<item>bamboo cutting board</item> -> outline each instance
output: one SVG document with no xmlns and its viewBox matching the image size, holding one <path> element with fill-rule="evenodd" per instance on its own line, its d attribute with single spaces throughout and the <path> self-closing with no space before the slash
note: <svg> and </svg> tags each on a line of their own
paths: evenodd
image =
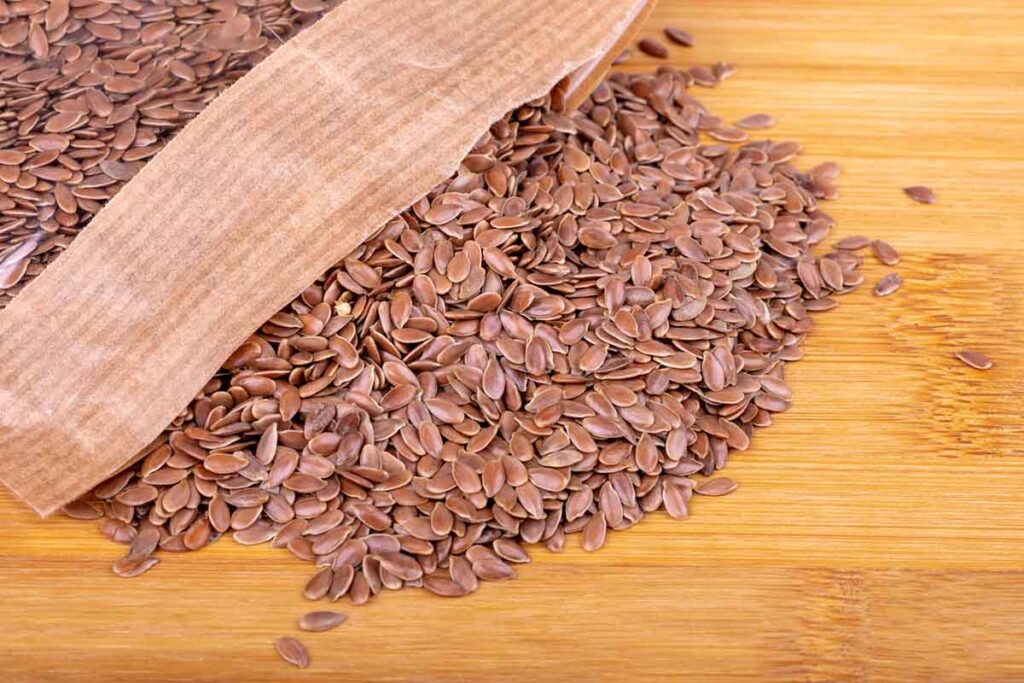
<svg viewBox="0 0 1024 683">
<path fill-rule="evenodd" d="M 1024 325 L 1024 229 L 1019 192 L 1024 182 L 1024 5 L 1014 0 L 880 2 L 731 0 L 661 0 L 644 34 L 675 25 L 695 34 L 697 48 L 673 48 L 672 59 L 680 65 L 728 60 L 739 66 L 734 78 L 699 96 L 727 119 L 766 110 L 780 119 L 771 136 L 802 141 L 807 165 L 831 158 L 842 164 L 841 199 L 827 207 L 839 223 L 838 236 L 860 233 L 887 239 L 902 252 L 905 287 L 889 299 L 874 299 L 866 287 L 823 316 L 807 342 L 807 359 L 790 367 L 796 405 L 728 465 L 741 489 L 724 499 L 697 499 L 686 523 L 656 515 L 591 556 L 572 546 L 559 556 L 539 550 L 514 582 L 487 585 L 469 599 L 445 600 L 414 590 L 390 593 L 349 611 L 350 621 L 334 632 L 304 636 L 315 664 L 308 672 L 289 669 L 272 652 L 275 637 L 294 633 L 294 618 L 311 607 L 298 595 L 310 569 L 284 552 L 220 542 L 198 554 L 167 556 L 156 570 L 130 582 L 112 576 L 109 567 L 121 550 L 101 537 L 93 524 L 58 519 L 42 522 L 5 492 L 0 493 L 0 670 L 12 681 L 352 680 L 399 681 L 713 680 L 718 679 L 1012 681 L 1024 679 Z M 997 365 L 985 374 L 950 358 L 961 346 L 983 350 Z M 912 204 L 899 190 L 910 184 L 928 184 L 940 197 L 936 206 Z M 634 55 L 627 68 L 653 69 L 656 60 Z M 887 270 L 868 258 L 867 286 Z"/>
</svg>

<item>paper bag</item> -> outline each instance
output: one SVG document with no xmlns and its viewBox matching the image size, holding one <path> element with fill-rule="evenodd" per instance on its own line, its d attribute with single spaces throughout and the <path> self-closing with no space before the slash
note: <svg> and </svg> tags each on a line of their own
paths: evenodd
<svg viewBox="0 0 1024 683">
<path fill-rule="evenodd" d="M 349 0 L 258 65 L 201 113 L 101 211 L 69 249 L 0 314 L 0 479 L 43 516 L 123 467 L 173 419 L 239 344 L 310 282 L 454 170 L 476 139 L 505 112 L 546 92 L 562 78 L 568 104 L 579 99 L 648 8 L 643 0 Z"/>
</svg>

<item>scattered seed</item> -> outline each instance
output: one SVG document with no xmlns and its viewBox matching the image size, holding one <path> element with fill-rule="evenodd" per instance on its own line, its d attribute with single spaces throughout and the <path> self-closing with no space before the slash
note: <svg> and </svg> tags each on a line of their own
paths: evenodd
<svg viewBox="0 0 1024 683">
<path fill-rule="evenodd" d="M 881 297 L 888 296 L 894 293 L 902 286 L 903 282 L 902 278 L 896 273 L 890 273 L 885 275 L 879 280 L 874 289 L 874 294 Z"/>
<path fill-rule="evenodd" d="M 985 370 L 989 369 L 993 366 L 993 362 L 985 355 L 980 352 L 971 350 L 959 350 L 953 353 L 956 358 L 965 364 L 973 368 L 980 370 Z"/>
<path fill-rule="evenodd" d="M 159 559 L 151 556 L 144 556 L 128 555 L 116 561 L 113 566 L 113 572 L 118 576 L 124 578 L 134 578 L 144 573 L 159 563 Z"/>
<path fill-rule="evenodd" d="M 91 520 L 103 517 L 103 512 L 99 509 L 82 501 L 74 501 L 62 507 L 61 512 L 70 518 L 82 520 Z"/>
<path fill-rule="evenodd" d="M 901 260 L 899 255 L 895 248 L 881 240 L 874 240 L 871 244 L 873 252 L 876 258 L 882 263 L 889 266 L 896 266 Z"/>
<path fill-rule="evenodd" d="M 858 250 L 869 246 L 872 242 L 870 238 L 860 235 L 854 235 L 842 238 L 835 244 L 835 248 L 841 250 Z"/>
<path fill-rule="evenodd" d="M 703 482 L 694 489 L 696 493 L 707 496 L 723 496 L 737 489 L 737 483 L 733 480 L 727 477 L 716 477 Z"/>
<path fill-rule="evenodd" d="M 673 42 L 679 45 L 687 47 L 692 47 L 695 43 L 694 39 L 691 34 L 683 30 L 677 28 L 669 27 L 664 30 L 666 36 Z"/>
<path fill-rule="evenodd" d="M 592 516 L 590 520 L 583 529 L 582 544 L 583 549 L 588 552 L 592 552 L 601 548 L 605 542 L 607 530 L 607 522 L 605 516 L 599 513 Z"/>
<path fill-rule="evenodd" d="M 930 188 L 923 186 L 912 186 L 908 187 L 905 187 L 903 191 L 909 197 L 915 201 L 924 204 L 934 204 L 936 201 L 936 197 L 934 193 Z"/>
<path fill-rule="evenodd" d="M 669 55 L 668 49 L 660 42 L 653 38 L 645 37 L 638 41 L 637 46 L 641 51 L 650 56 L 660 59 L 666 59 Z"/>
<path fill-rule="evenodd" d="M 775 125 L 776 121 L 774 117 L 766 113 L 757 113 L 743 117 L 736 122 L 737 127 L 750 130 L 759 130 L 771 128 Z"/>
<path fill-rule="evenodd" d="M 333 576 L 331 568 L 324 568 L 311 577 L 304 588 L 303 593 L 304 597 L 309 600 L 319 600 L 327 595 L 332 582 Z"/>
<path fill-rule="evenodd" d="M 313 611 L 305 614 L 299 619 L 298 624 L 299 628 L 304 631 L 317 632 L 327 631 L 336 627 L 346 621 L 347 617 L 344 613 L 329 611 Z"/>
<path fill-rule="evenodd" d="M 278 638 L 275 642 L 275 649 L 279 656 L 286 662 L 298 668 L 303 669 L 308 668 L 310 661 L 308 650 L 297 638 L 287 636 Z"/>
</svg>

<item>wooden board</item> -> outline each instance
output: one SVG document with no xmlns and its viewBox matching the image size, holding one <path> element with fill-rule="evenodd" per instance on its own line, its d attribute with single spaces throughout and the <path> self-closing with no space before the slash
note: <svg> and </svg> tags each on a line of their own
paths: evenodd
<svg viewBox="0 0 1024 683">
<path fill-rule="evenodd" d="M 4 492 L 0 497 L 4 530 L 0 540 L 0 671 L 14 681 L 212 680 L 487 681 L 711 680 L 715 679 L 1012 681 L 1024 679 L 1024 476 L 1024 233 L 1020 197 L 1024 176 L 1024 6 L 1018 0 L 904 1 L 662 0 L 645 31 L 650 36 L 669 24 L 691 30 L 699 45 L 671 52 L 677 64 L 731 60 L 739 67 L 732 81 L 700 95 L 726 118 L 770 110 L 780 121 L 772 136 L 802 140 L 809 163 L 831 158 L 842 163 L 841 199 L 830 206 L 841 235 L 863 233 L 888 239 L 903 252 L 904 289 L 885 301 L 860 291 L 819 321 L 804 361 L 791 367 L 796 405 L 728 466 L 741 489 L 727 498 L 697 500 L 686 523 L 655 516 L 591 556 L 573 547 L 559 556 L 540 551 L 516 581 L 487 586 L 470 598 L 446 601 L 415 590 L 386 595 L 350 612 L 350 622 L 334 632 L 306 637 L 316 665 L 303 673 L 278 662 L 271 645 L 308 606 L 298 594 L 310 568 L 281 551 L 222 543 L 193 555 L 166 557 L 158 569 L 137 580 L 117 580 L 108 569 L 118 552 L 88 522 L 39 521 Z M 984 349 L 997 363 L 989 373 L 973 372 L 950 358 L 962 346 Z M 902 197 L 901 186 L 921 183 L 937 190 L 939 205 L 919 206 Z M 869 262 L 867 276 L 873 283 L 886 269 Z M 652 68 L 656 61 L 634 56 L 633 68 Z"/>
</svg>

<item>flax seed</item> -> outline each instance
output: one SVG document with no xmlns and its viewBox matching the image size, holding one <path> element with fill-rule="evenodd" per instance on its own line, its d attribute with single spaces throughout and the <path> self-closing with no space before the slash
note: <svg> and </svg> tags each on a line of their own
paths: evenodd
<svg viewBox="0 0 1024 683">
<path fill-rule="evenodd" d="M 688 518 L 691 495 L 723 496 L 737 485 L 716 473 L 794 398 L 784 379 L 785 363 L 800 359 L 813 312 L 827 310 L 862 280 L 858 250 L 872 243 L 867 237 L 844 237 L 832 252 L 816 251 L 834 225 L 821 204 L 834 196 L 838 166 L 823 163 L 808 173 L 797 171 L 799 142 L 747 139 L 774 120 L 754 113 L 729 126 L 694 99 L 694 85 L 714 86 L 733 71 L 729 64 L 608 77 L 570 118 L 552 110 L 550 97 L 527 103 L 491 126 L 453 175 L 391 221 L 264 323 L 231 357 L 140 460 L 64 510 L 72 518 L 100 517 L 104 535 L 131 547 L 114 572 L 132 577 L 154 566 L 161 552 L 198 550 L 228 532 L 241 544 L 268 543 L 314 565 L 302 594 L 309 599 L 363 603 L 387 589 L 417 587 L 452 598 L 516 575 L 514 564 L 530 561 L 524 546 L 540 542 L 557 551 L 574 532 L 587 552 L 661 508 L 676 520 Z M 102 84 L 66 96 L 80 103 L 57 110 L 59 96 L 34 83 L 11 85 L 25 120 L 38 116 L 38 126 L 0 151 L 0 178 L 11 185 L 4 198 L 28 211 L 0 234 L 0 277 L 12 295 L 56 255 L 43 224 L 57 215 L 68 239 L 145 164 L 147 151 L 166 142 L 212 95 L 274 47 L 261 33 L 208 47 L 208 57 L 228 65 L 215 77 L 199 52 L 174 46 L 207 41 L 201 31 L 228 31 L 223 15 L 200 4 L 162 25 L 146 20 L 140 30 L 168 60 L 164 79 L 130 73 L 109 73 Z M 327 7 L 316 0 L 241 4 L 233 21 L 252 16 L 287 33 Z M 301 642 L 283 637 L 276 645 L 281 658 L 303 668 L 310 660 Z M 313 612 L 299 619 L 303 630 L 325 630 L 344 618 L 336 612 Z M 77 9 L 54 2 L 44 13 L 59 32 Z M 10 56 L 36 69 L 53 68 L 31 56 L 27 33 Z M 98 56 L 127 47 L 93 33 Z M 81 149 L 98 150 L 95 164 L 73 171 Z M 664 59 L 668 48 L 648 38 L 640 49 Z M 898 259 L 891 247 L 872 246 L 884 264 Z M 46 60 L 61 62 L 67 46 L 57 41 Z M 901 281 L 891 273 L 878 295 L 893 293 Z M 37 188 L 34 195 L 15 185 L 23 176 Z M 123 17 L 134 10 L 114 4 L 106 10 Z M 183 83 L 196 97 L 178 100 Z M 680 31 L 672 42 L 693 43 Z"/>
</svg>

